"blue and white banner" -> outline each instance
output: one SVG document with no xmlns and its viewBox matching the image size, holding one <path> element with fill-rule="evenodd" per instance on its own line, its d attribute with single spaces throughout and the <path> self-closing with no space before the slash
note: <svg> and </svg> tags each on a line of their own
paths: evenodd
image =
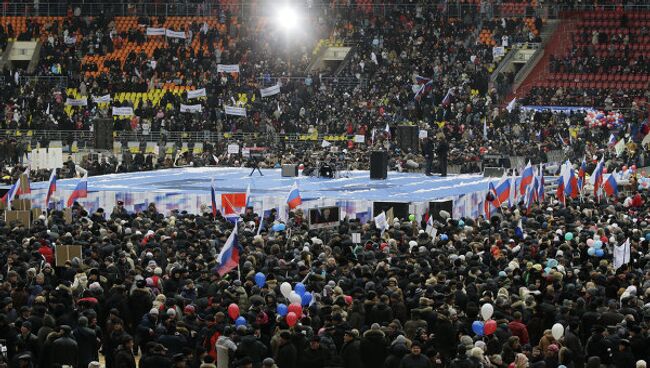
<svg viewBox="0 0 650 368">
<path fill-rule="evenodd" d="M 167 29 L 165 35 L 167 36 L 165 37 L 174 38 L 185 39 L 186 37 L 185 32 L 183 31 L 174 31 Z"/>
<path fill-rule="evenodd" d="M 65 105 L 72 106 L 87 106 L 87 98 L 74 99 L 68 98 L 67 98 L 65 102 Z"/>
<path fill-rule="evenodd" d="M 202 97 L 207 97 L 205 88 L 200 88 L 202 89 L 199 89 L 191 91 L 187 91 L 187 95 L 188 99 L 192 99 Z"/>
<path fill-rule="evenodd" d="M 130 116 L 134 115 L 133 108 L 131 107 L 113 107 L 112 110 L 112 115 L 115 116 Z"/>
<path fill-rule="evenodd" d="M 64 43 L 68 45 L 70 45 L 75 44 L 77 40 L 76 36 L 68 36 L 64 38 Z"/>
<path fill-rule="evenodd" d="M 526 106 L 520 106 L 520 110 L 531 111 L 542 111 L 563 112 L 586 112 L 595 111 L 593 107 L 579 106 L 544 106 L 528 105 Z"/>
<path fill-rule="evenodd" d="M 165 35 L 166 33 L 166 29 L 164 28 L 156 28 L 148 27 L 146 30 L 146 35 L 149 36 L 156 36 Z"/>
<path fill-rule="evenodd" d="M 224 105 L 224 109 L 226 114 L 228 115 L 232 115 L 245 117 L 247 116 L 246 111 L 246 109 L 241 107 L 230 106 Z"/>
<path fill-rule="evenodd" d="M 92 99 L 94 103 L 108 103 L 111 101 L 111 97 L 110 94 L 107 94 L 103 96 L 92 96 Z"/>
<path fill-rule="evenodd" d="M 217 67 L 217 72 L 235 73 L 239 73 L 240 69 L 238 64 L 218 64 Z"/>
<path fill-rule="evenodd" d="M 188 112 L 192 113 L 197 112 L 202 112 L 202 105 L 198 104 L 190 105 L 181 104 L 180 107 L 180 111 L 183 112 Z"/>
<path fill-rule="evenodd" d="M 280 83 L 277 83 L 276 85 L 266 88 L 260 90 L 261 97 L 266 97 L 275 95 L 280 93 L 280 87 L 281 87 Z"/>
</svg>

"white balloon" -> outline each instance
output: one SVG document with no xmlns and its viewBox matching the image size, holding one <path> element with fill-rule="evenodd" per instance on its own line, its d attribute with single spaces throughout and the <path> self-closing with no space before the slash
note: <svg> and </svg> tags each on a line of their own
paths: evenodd
<svg viewBox="0 0 650 368">
<path fill-rule="evenodd" d="M 558 323 L 557 323 L 553 325 L 551 330 L 552 334 L 553 337 L 557 340 L 559 340 L 564 334 L 564 327 L 562 324 Z"/>
<path fill-rule="evenodd" d="M 289 301 L 293 304 L 300 304 L 302 300 L 301 296 L 294 291 L 291 291 L 289 297 L 288 296 Z"/>
<path fill-rule="evenodd" d="M 482 315 L 484 321 L 486 321 L 490 319 L 493 314 L 494 310 L 493 306 L 489 303 L 485 303 L 481 308 L 481 317 Z"/>
<path fill-rule="evenodd" d="M 291 285 L 287 282 L 283 282 L 280 287 L 281 294 L 286 298 L 290 298 L 289 297 L 292 291 L 292 289 Z"/>
</svg>

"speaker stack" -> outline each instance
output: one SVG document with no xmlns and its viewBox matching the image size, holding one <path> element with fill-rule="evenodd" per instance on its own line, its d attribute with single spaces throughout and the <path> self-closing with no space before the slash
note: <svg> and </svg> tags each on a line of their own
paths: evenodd
<svg viewBox="0 0 650 368">
<path fill-rule="evenodd" d="M 370 179 L 377 179 L 382 180 L 387 178 L 388 166 L 388 155 L 387 151 L 372 151 L 370 158 Z"/>
<path fill-rule="evenodd" d="M 96 119 L 94 122 L 94 137 L 95 149 L 106 150 L 113 150 L 113 125 L 114 123 L 112 119 L 102 118 L 104 119 Z"/>
<path fill-rule="evenodd" d="M 396 130 L 396 142 L 398 142 L 399 146 L 402 151 L 407 152 L 410 150 L 411 153 L 419 153 L 420 149 L 419 136 L 419 126 L 403 125 L 405 126 L 398 126 Z"/>
<path fill-rule="evenodd" d="M 281 173 L 282 177 L 297 177 L 298 175 L 298 165 L 287 164 L 283 164 L 281 169 Z"/>
</svg>

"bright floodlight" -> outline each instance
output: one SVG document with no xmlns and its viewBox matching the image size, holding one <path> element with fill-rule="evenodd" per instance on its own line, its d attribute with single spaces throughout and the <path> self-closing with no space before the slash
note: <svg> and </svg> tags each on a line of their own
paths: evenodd
<svg viewBox="0 0 650 368">
<path fill-rule="evenodd" d="M 290 31 L 296 28 L 298 21 L 298 14 L 296 10 L 292 7 L 288 5 L 285 5 L 278 8 L 275 15 L 275 20 L 279 27 L 286 31 Z"/>
</svg>

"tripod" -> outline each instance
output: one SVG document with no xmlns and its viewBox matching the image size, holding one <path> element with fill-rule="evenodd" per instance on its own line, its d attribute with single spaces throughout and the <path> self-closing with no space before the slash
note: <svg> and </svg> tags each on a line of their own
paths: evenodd
<svg viewBox="0 0 650 368">
<path fill-rule="evenodd" d="M 254 157 L 251 158 L 252 164 L 252 170 L 249 175 L 250 178 L 254 173 L 256 169 L 259 172 L 260 176 L 264 176 L 260 169 L 258 165 L 257 159 Z"/>
</svg>

